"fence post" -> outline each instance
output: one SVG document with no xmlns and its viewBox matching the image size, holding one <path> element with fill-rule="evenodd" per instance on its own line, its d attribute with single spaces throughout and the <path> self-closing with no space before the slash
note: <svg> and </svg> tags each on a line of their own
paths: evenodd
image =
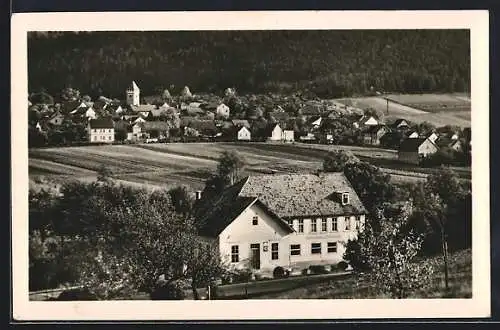
<svg viewBox="0 0 500 330">
<path fill-rule="evenodd" d="M 211 287 L 212 286 L 208 285 L 207 290 L 208 295 L 207 293 L 207 299 L 210 300 L 211 300 Z"/>
</svg>

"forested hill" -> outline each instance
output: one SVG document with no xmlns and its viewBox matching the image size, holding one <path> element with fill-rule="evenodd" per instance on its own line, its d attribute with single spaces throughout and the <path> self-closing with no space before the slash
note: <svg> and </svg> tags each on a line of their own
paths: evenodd
<svg viewBox="0 0 500 330">
<path fill-rule="evenodd" d="M 465 30 L 355 31 L 255 31 L 137 32 L 33 33 L 29 34 L 28 51 L 29 87 L 31 93 L 43 89 L 54 95 L 66 86 L 80 89 L 82 93 L 97 96 L 101 94 L 111 97 L 123 97 L 124 90 L 134 79 L 142 89 L 142 95 L 152 94 L 161 88 L 173 88 L 174 94 L 187 84 L 193 92 L 218 92 L 233 85 L 239 92 L 253 92 L 299 90 L 311 90 L 319 96 L 337 96 L 364 92 L 372 86 L 377 90 L 396 92 L 409 92 L 426 91 L 461 92 L 469 90 L 470 71 L 469 32 Z"/>
</svg>

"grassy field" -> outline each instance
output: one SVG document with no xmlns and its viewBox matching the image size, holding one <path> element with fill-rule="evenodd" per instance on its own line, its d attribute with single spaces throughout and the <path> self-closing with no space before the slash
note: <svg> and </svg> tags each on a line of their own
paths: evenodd
<svg viewBox="0 0 500 330">
<path fill-rule="evenodd" d="M 194 190 L 203 188 L 205 180 L 216 170 L 218 156 L 225 150 L 236 150 L 243 156 L 246 167 L 244 174 L 259 173 L 311 172 L 321 169 L 323 158 L 329 150 L 350 150 L 358 157 L 383 167 L 382 170 L 389 174 L 395 182 L 412 182 L 425 180 L 427 175 L 433 169 L 423 169 L 398 163 L 396 151 L 376 148 L 347 146 L 322 145 L 269 143 L 172 143 L 170 144 L 148 144 L 95 146 L 33 149 L 29 151 L 29 174 L 32 179 L 41 176 L 61 182 L 68 179 L 95 180 L 97 171 L 102 164 L 111 170 L 115 179 L 121 182 L 136 185 L 143 185 L 154 188 L 169 186 L 186 185 Z M 459 169 L 463 178 L 470 178 L 470 169 Z"/>
<path fill-rule="evenodd" d="M 442 267 L 442 257 L 436 257 L 423 261 L 432 265 L 434 269 L 433 277 L 429 287 L 423 290 L 412 293 L 411 298 L 472 298 L 472 254 L 470 249 L 455 253 L 450 256 L 450 288 L 447 293 L 444 288 L 444 277 Z M 258 299 L 352 299 L 375 298 L 389 298 L 378 291 L 375 285 L 369 282 L 360 275 L 355 275 L 348 278 L 331 281 L 319 284 L 313 284 L 281 293 L 260 295 Z"/>
<path fill-rule="evenodd" d="M 404 118 L 413 122 L 418 123 L 426 121 L 432 123 L 437 126 L 451 125 L 455 125 L 463 127 L 470 127 L 471 123 L 471 105 L 470 98 L 464 95 L 452 94 L 403 94 L 401 95 L 392 94 L 382 97 L 364 97 L 339 99 L 335 101 L 350 106 L 362 109 L 373 108 L 383 113 L 387 122 L 399 118 Z M 386 115 L 387 105 L 387 101 L 383 97 L 389 98 L 389 113 Z"/>
</svg>

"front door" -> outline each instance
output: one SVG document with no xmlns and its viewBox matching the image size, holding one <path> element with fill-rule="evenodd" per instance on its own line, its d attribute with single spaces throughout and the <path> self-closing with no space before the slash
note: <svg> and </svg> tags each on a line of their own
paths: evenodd
<svg viewBox="0 0 500 330">
<path fill-rule="evenodd" d="M 251 253 L 251 265 L 253 269 L 260 269 L 260 244 L 256 243 L 258 244 L 252 244 L 250 245 Z"/>
</svg>

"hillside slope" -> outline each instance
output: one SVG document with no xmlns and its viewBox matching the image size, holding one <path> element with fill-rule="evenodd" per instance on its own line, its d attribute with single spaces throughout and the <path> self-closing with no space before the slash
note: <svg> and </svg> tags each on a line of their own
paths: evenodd
<svg viewBox="0 0 500 330">
<path fill-rule="evenodd" d="M 30 92 L 43 88 L 55 96 L 65 86 L 69 85 L 93 96 L 104 94 L 111 97 L 121 97 L 131 80 L 136 80 L 145 95 L 154 93 L 163 88 L 172 88 L 175 94 L 186 84 L 194 91 L 218 92 L 232 85 L 242 92 L 309 90 L 321 97 L 341 97 L 364 92 L 372 86 L 377 89 L 398 92 L 430 91 L 461 92 L 469 89 L 470 72 L 469 32 L 465 30 L 414 30 L 408 31 L 356 30 L 352 31 L 234 31 L 128 32 L 30 33 L 28 37 L 29 81 Z"/>
</svg>

